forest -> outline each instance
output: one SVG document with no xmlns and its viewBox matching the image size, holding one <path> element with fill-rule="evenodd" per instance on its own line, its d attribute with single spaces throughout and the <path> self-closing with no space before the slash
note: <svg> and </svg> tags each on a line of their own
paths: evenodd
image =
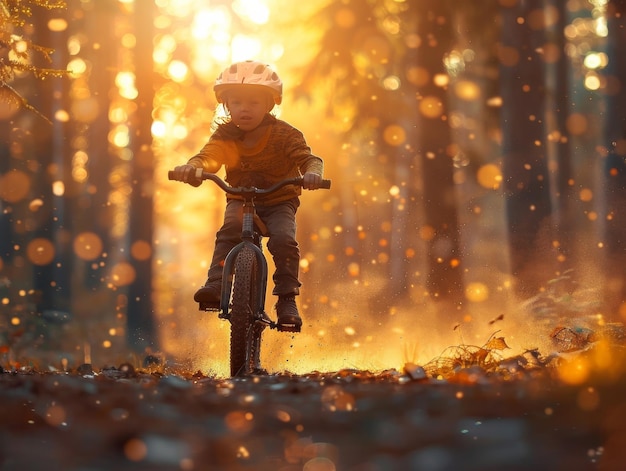
<svg viewBox="0 0 626 471">
<path fill-rule="evenodd" d="M 593 330 L 625 319 L 625 197 L 624 164 L 626 129 L 624 78 L 624 19 L 622 2 L 488 0 L 478 10 L 466 2 L 415 0 L 411 1 L 313 2 L 304 10 L 282 1 L 186 1 L 140 2 L 106 0 L 57 2 L 3 2 L 3 9 L 21 21 L 3 23 L 2 137 L 0 238 L 1 331 L 5 362 L 77 362 L 87 357 L 115 363 L 128 354 L 156 354 L 196 361 L 200 349 L 215 363 L 224 345 L 207 339 L 218 326 L 201 321 L 190 296 L 204 278 L 224 200 L 215 188 L 190 189 L 166 180 L 167 170 L 189 159 L 209 137 L 217 103 L 211 91 L 213 80 L 228 61 L 261 58 L 275 66 L 285 81 L 285 101 L 277 113 L 304 131 L 314 152 L 325 159 L 327 177 L 335 182 L 332 192 L 304 194 L 299 220 L 303 309 L 311 322 L 311 342 L 323 341 L 339 348 L 350 363 L 367 356 L 367 343 L 380 350 L 393 343 L 389 357 L 396 367 L 402 360 L 397 344 L 411 345 L 423 363 L 451 342 L 481 342 L 493 334 L 492 318 L 519 349 L 540 346 L 543 339 L 525 338 L 521 331 L 542 337 L 564 319 Z M 433 344 L 417 344 L 426 333 Z"/>
<path fill-rule="evenodd" d="M 292 471 L 618 469 L 624 461 L 626 265 L 626 6 L 622 0 L 315 0 L 0 0 L 0 403 L 0 470 L 191 469 Z M 262 360 L 267 376 L 228 378 L 228 323 L 198 309 L 192 295 L 204 281 L 224 209 L 224 194 L 208 183 L 197 188 L 168 180 L 168 170 L 189 160 L 211 136 L 213 119 L 224 111 L 213 96 L 213 82 L 228 64 L 250 58 L 270 64 L 284 81 L 284 100 L 273 112 L 302 131 L 315 154 L 323 158 L 331 191 L 303 192 L 297 218 L 302 292 L 298 302 L 304 321 L 301 334 L 265 334 Z"/>
</svg>

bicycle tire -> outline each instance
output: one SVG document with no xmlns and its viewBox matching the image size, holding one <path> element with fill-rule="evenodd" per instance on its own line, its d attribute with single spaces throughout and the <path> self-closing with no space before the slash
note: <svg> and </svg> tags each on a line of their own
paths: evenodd
<svg viewBox="0 0 626 471">
<path fill-rule="evenodd" d="M 260 367 L 260 332 L 255 325 L 255 315 L 258 285 L 257 280 L 258 276 L 256 255 L 251 247 L 244 247 L 237 256 L 234 266 L 234 275 L 232 291 L 230 321 L 230 364 L 231 376 L 239 376 L 249 374 Z"/>
</svg>

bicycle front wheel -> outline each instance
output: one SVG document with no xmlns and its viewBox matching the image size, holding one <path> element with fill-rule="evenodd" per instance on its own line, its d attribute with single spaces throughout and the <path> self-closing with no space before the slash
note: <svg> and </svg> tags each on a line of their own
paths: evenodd
<svg viewBox="0 0 626 471">
<path fill-rule="evenodd" d="M 256 255 L 252 247 L 244 247 L 237 256 L 234 268 L 234 277 L 232 291 L 230 322 L 230 364 L 231 376 L 245 375 L 260 367 L 260 332 L 255 327 L 255 316 L 257 308 L 258 280 L 257 260 Z"/>
</svg>

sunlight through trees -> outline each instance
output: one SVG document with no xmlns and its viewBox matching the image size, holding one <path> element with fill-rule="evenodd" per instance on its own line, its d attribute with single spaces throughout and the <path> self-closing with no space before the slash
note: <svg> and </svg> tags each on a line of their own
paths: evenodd
<svg viewBox="0 0 626 471">
<path fill-rule="evenodd" d="M 209 137 L 214 113 L 222 113 L 210 91 L 216 75 L 228 62 L 253 58 L 272 64 L 285 80 L 286 94 L 278 113 L 308 135 L 314 152 L 324 157 L 333 191 L 304 195 L 299 221 L 303 282 L 302 308 L 308 328 L 289 349 L 278 339 L 270 348 L 275 368 L 309 368 L 371 361 L 371 349 L 382 352 L 376 364 L 400 361 L 405 343 L 419 341 L 421 357 L 460 337 L 483 338 L 494 329 L 488 321 L 502 314 L 509 344 L 521 349 L 536 341 L 539 307 L 530 302 L 559 286 L 558 307 L 581 295 L 586 301 L 575 319 L 592 327 L 626 320 L 624 233 L 626 131 L 624 49 L 625 22 L 622 2 L 597 0 L 548 1 L 486 0 L 478 8 L 450 0 L 397 0 L 292 2 L 285 0 L 84 0 L 19 2 L 0 0 L 0 118 L 6 125 L 0 131 L 0 343 L 12 356 L 44 354 L 52 362 L 89 356 L 107 361 L 130 355 L 165 354 L 207 367 L 224 353 L 225 330 L 216 320 L 200 318 L 191 297 L 205 274 L 223 207 L 222 194 L 206 186 L 196 189 L 168 182 L 166 171 L 194 154 Z M 328 349 L 304 361 L 300 357 L 321 345 Z"/>
</svg>

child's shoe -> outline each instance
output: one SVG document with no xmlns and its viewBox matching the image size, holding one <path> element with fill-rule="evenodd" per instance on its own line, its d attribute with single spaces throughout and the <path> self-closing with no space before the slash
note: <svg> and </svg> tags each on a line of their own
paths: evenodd
<svg viewBox="0 0 626 471">
<path fill-rule="evenodd" d="M 278 319 L 277 328 L 279 331 L 300 332 L 302 323 L 302 319 L 299 315 L 294 295 L 288 296 L 279 296 L 278 302 L 276 303 L 275 307 Z"/>
<path fill-rule="evenodd" d="M 197 291 L 194 295 L 194 301 L 200 303 L 219 309 L 221 296 L 221 280 L 215 280 L 211 281 L 207 281 L 205 285 Z"/>
</svg>

